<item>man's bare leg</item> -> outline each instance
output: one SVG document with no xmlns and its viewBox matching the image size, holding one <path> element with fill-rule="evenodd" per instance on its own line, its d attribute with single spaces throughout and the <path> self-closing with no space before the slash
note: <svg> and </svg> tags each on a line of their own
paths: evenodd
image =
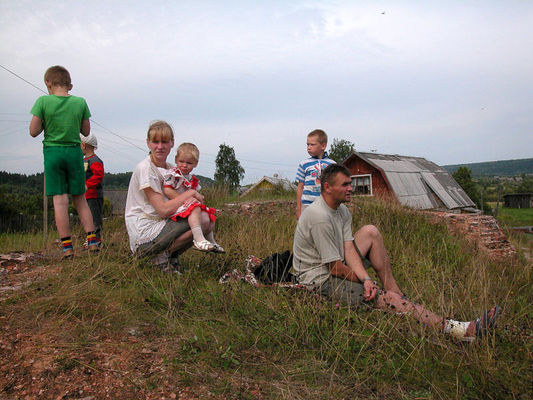
<svg viewBox="0 0 533 400">
<path fill-rule="evenodd" d="M 419 304 L 413 303 L 392 291 L 381 291 L 375 305 L 376 308 L 399 313 L 407 313 L 411 315 L 419 322 L 427 326 L 431 326 L 443 332 L 463 341 L 477 336 L 475 320 L 467 322 L 448 320 L 436 314 Z M 486 315 L 487 319 L 495 318 L 499 307 L 495 306 Z M 488 326 L 486 321 L 482 322 L 482 330 L 485 331 L 495 326 Z"/>
<path fill-rule="evenodd" d="M 406 299 L 401 297 L 402 296 L 393 291 L 388 291 L 384 290 L 380 294 L 376 302 L 376 308 L 398 313 L 407 313 L 413 316 L 416 320 L 425 325 L 443 329 L 445 319 L 437 315 L 419 304 L 413 303 Z"/>
<path fill-rule="evenodd" d="M 376 227 L 372 225 L 365 225 L 358 230 L 354 235 L 354 239 L 358 247 L 362 254 L 368 257 L 382 284 L 384 289 L 387 291 L 391 291 L 403 296 L 403 294 L 396 282 L 393 276 L 390 261 L 387 255 L 382 235 Z"/>
</svg>

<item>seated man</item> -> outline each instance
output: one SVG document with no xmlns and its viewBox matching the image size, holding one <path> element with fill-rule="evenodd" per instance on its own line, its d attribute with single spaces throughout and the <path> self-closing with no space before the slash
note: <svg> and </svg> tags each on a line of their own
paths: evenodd
<svg viewBox="0 0 533 400">
<path fill-rule="evenodd" d="M 422 306 L 408 301 L 394 279 L 382 237 L 377 228 L 371 225 L 364 226 L 352 235 L 351 225 L 352 219 L 348 209 L 343 203 L 350 201 L 352 191 L 350 173 L 343 165 L 333 164 L 322 171 L 321 180 L 321 196 L 303 212 L 298 222 L 295 234 L 293 248 L 293 273 L 301 284 L 316 290 L 322 295 L 335 301 L 339 301 L 351 306 L 357 305 L 364 301 L 376 308 L 399 313 L 409 313 L 421 323 L 441 329 L 444 333 L 463 341 L 472 341 L 494 326 L 500 309 L 497 305 L 478 319 L 470 322 L 462 322 L 443 318 L 426 309 Z M 383 289 L 379 288 L 376 283 L 372 281 L 363 264 L 363 255 L 369 259 L 381 282 Z"/>
</svg>

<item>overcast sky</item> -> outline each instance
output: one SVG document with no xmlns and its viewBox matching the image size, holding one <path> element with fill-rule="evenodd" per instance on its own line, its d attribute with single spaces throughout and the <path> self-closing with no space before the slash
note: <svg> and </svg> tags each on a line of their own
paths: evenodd
<svg viewBox="0 0 533 400">
<path fill-rule="evenodd" d="M 196 143 L 201 153 L 197 174 L 213 177 L 219 144 L 231 145 L 246 171 L 246 184 L 275 173 L 293 180 L 298 162 L 306 156 L 306 134 L 317 127 L 326 130 L 330 139 L 341 138 L 354 142 L 356 150 L 424 157 L 440 165 L 533 157 L 533 1 L 476 1 L 252 1 L 49 1 L 0 0 L 0 64 L 45 91 L 42 74 L 50 65 L 63 65 L 70 71 L 74 87 L 71 94 L 85 97 L 92 113 L 93 129 L 100 144 L 98 152 L 109 172 L 129 172 L 146 154 L 145 134 L 150 121 L 163 118 L 174 127 L 177 145 L 184 140 Z M 42 172 L 42 135 L 33 139 L 28 135 L 29 111 L 40 91 L 0 67 L 0 170 L 25 173 Z"/>
</svg>

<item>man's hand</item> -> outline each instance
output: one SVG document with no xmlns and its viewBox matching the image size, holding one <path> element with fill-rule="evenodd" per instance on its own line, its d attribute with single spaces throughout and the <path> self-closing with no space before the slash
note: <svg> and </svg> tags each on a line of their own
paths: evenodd
<svg viewBox="0 0 533 400">
<path fill-rule="evenodd" d="M 369 301 L 373 299 L 376 295 L 378 291 L 378 288 L 373 281 L 369 280 L 365 280 L 363 283 L 364 287 L 364 292 L 363 297 L 365 301 Z"/>
</svg>

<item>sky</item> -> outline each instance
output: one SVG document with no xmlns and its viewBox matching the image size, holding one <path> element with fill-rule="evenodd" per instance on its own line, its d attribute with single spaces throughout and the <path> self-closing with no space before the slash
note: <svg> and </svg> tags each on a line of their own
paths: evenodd
<svg viewBox="0 0 533 400">
<path fill-rule="evenodd" d="M 263 176 L 276 174 L 294 181 L 298 163 L 306 157 L 306 134 L 317 127 L 327 132 L 330 145 L 334 138 L 352 141 L 356 150 L 423 157 L 440 165 L 533 158 L 533 2 L 525 0 L 445 1 L 288 1 L 116 1 L 50 1 L 0 0 L 0 170 L 29 174 L 43 171 L 42 137 L 29 137 L 30 108 L 45 88 L 42 75 L 50 65 L 62 65 L 70 71 L 74 87 L 71 94 L 86 98 L 91 112 L 92 130 L 99 142 L 98 155 L 103 159 L 107 172 L 128 172 L 147 155 L 146 132 L 151 120 L 164 119 L 174 127 L 176 145 L 187 140 L 200 148 L 200 161 L 195 173 L 213 178 L 216 154 L 221 143 L 231 146 L 246 173 L 243 183 L 255 182 Z"/>
</svg>

